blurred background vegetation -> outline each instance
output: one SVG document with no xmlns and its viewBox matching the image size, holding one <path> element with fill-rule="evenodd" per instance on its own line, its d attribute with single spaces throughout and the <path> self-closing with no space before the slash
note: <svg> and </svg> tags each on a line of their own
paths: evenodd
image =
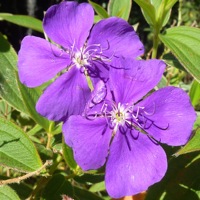
<svg viewBox="0 0 200 200">
<path fill-rule="evenodd" d="M 43 19 L 44 13 L 50 6 L 56 3 L 60 3 L 60 0 L 0 0 L 0 13 L 7 13 L 29 15 L 35 17 L 41 20 Z M 200 0 L 181 0 L 175 4 L 172 10 L 172 14 L 169 21 L 167 26 L 165 28 L 172 26 L 177 24 L 179 20 L 182 25 L 184 25 L 196 27 L 200 27 Z M 137 24 L 138 26 L 137 32 L 142 40 L 146 47 L 146 51 L 148 52 L 152 46 L 151 31 L 142 14 L 139 6 L 133 1 L 132 6 L 131 14 L 129 19 L 129 23 L 133 25 Z M 43 37 L 43 35 L 35 31 L 30 30 L 10 23 L 5 21 L 0 21 L 0 32 L 6 35 L 9 41 L 18 52 L 20 46 L 20 42 L 26 34 L 30 34 Z M 106 8 L 109 0 L 93 0 L 93 2 L 97 3 L 105 8 Z M 178 16 L 178 9 L 181 9 L 181 14 L 182 15 Z M 80 0 L 77 2 L 88 2 L 85 0 Z"/>
</svg>

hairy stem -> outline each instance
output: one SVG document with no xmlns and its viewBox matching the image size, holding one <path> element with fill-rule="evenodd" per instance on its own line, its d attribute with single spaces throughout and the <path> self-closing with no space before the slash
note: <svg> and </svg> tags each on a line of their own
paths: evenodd
<svg viewBox="0 0 200 200">
<path fill-rule="evenodd" d="M 20 177 L 10 179 L 6 180 L 0 180 L 0 185 L 10 184 L 15 183 L 19 183 L 21 181 L 31 177 L 35 175 L 37 175 L 44 169 L 48 166 L 51 165 L 51 161 L 46 161 L 44 165 L 37 170 L 33 172 L 27 174 Z"/>
</svg>

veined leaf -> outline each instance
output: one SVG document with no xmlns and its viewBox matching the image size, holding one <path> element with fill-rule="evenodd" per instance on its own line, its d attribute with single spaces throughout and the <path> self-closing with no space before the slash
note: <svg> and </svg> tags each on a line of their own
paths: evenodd
<svg viewBox="0 0 200 200">
<path fill-rule="evenodd" d="M 160 23 L 160 28 L 166 25 L 170 17 L 171 11 L 171 7 L 170 9 L 167 5 L 168 3 L 167 1 L 169 0 L 151 0 L 151 3 L 154 7 L 156 11 L 156 13 L 157 17 L 156 15 L 157 21 L 159 17 L 159 19 L 161 24 Z"/>
<path fill-rule="evenodd" d="M 131 9 L 132 4 L 132 0 L 110 0 L 108 6 L 108 14 L 111 16 L 116 16 L 122 18 L 127 21 L 128 21 Z"/>
<path fill-rule="evenodd" d="M 178 155 L 179 155 L 188 153 L 196 151 L 200 151 L 200 141 L 199 143 L 200 139 L 200 129 L 198 129 L 195 133 L 191 140 L 179 151 L 175 154 Z"/>
<path fill-rule="evenodd" d="M 3 36 L 4 35 L 0 34 L 0 44 L 1 42 L 0 49 L 0 96 L 12 106 L 18 110 L 23 112 L 27 114 L 27 111 L 24 105 L 24 103 L 21 95 L 20 94 L 19 88 L 17 82 L 16 72 L 17 68 L 16 69 L 17 63 L 17 55 L 15 51 L 8 42 Z"/>
<path fill-rule="evenodd" d="M 25 133 L 18 127 L 14 124 L 8 121 L 1 118 L 0 119 L 0 164 L 20 171 L 30 172 L 36 170 L 42 166 L 42 162 L 41 161 L 37 151 L 34 145 Z"/>
<path fill-rule="evenodd" d="M 0 188 L 0 199 L 3 200 L 20 200 L 19 196 L 18 196 L 14 190 L 10 187 L 6 185 L 2 186 Z"/>
<path fill-rule="evenodd" d="M 147 0 L 143 1 L 145 0 L 134 0 L 140 7 L 146 20 L 148 24 L 153 26 L 154 24 L 155 26 L 156 20 L 156 12 L 155 8 L 151 3 L 149 0 L 145 1 Z"/>
<path fill-rule="evenodd" d="M 167 29 L 166 33 L 163 35 L 159 35 L 159 36 L 161 40 L 171 51 L 177 58 L 187 71 L 192 74 L 197 81 L 200 82 L 200 50 L 199 52 L 200 46 L 200 29 L 189 27 L 179 26 L 181 27 L 175 27 Z"/>
<path fill-rule="evenodd" d="M 36 112 L 35 107 L 36 102 L 39 97 L 39 93 L 38 93 L 37 89 L 31 88 L 31 89 L 26 87 L 20 83 L 17 72 L 17 55 L 15 51 L 4 37 L 0 33 L 0 43 L 1 41 L 0 50 L 0 96 L 12 106 L 18 110 L 23 112 L 31 117 L 46 130 L 48 130 L 49 125 L 49 121 L 41 116 Z"/>
<path fill-rule="evenodd" d="M 0 13 L 0 20 L 5 20 L 9 22 L 13 23 L 17 25 L 32 29 L 43 33 L 42 23 L 43 22 L 33 17 L 25 15 L 15 15 L 8 13 Z"/>
<path fill-rule="evenodd" d="M 20 82 L 18 78 L 18 84 L 20 91 L 21 95 L 23 99 L 24 104 L 27 109 L 28 113 L 36 123 L 37 123 L 41 126 L 47 131 L 49 131 L 50 123 L 47 119 L 43 117 L 39 114 L 37 112 L 35 108 L 36 103 L 40 95 L 39 90 L 38 92 L 36 88 L 28 88 L 22 84 Z"/>
<path fill-rule="evenodd" d="M 108 14 L 104 8 L 98 4 L 97 4 L 92 1 L 88 0 L 89 3 L 91 4 L 95 11 L 101 19 L 108 18 L 109 17 Z"/>
</svg>

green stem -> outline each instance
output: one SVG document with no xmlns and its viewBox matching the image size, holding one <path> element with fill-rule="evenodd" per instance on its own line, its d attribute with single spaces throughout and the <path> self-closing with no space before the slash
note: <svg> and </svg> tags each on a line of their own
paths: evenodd
<svg viewBox="0 0 200 200">
<path fill-rule="evenodd" d="M 182 21 L 182 5 L 183 1 L 181 0 L 179 0 L 178 14 L 178 21 L 177 26 L 180 26 Z"/>
<path fill-rule="evenodd" d="M 158 36 L 159 32 L 157 27 L 155 27 L 154 32 L 153 41 L 153 45 L 152 58 L 156 58 L 157 57 L 157 53 L 159 41 L 159 37 Z"/>
</svg>

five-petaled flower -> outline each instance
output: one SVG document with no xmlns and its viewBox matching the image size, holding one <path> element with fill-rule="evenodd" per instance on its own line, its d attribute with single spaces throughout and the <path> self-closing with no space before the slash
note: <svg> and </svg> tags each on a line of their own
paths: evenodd
<svg viewBox="0 0 200 200">
<path fill-rule="evenodd" d="M 143 46 L 132 27 L 126 21 L 116 17 L 112 17 L 101 21 L 93 26 L 94 11 L 90 4 L 86 3 L 69 2 L 65 1 L 51 7 L 46 12 L 43 22 L 43 27 L 45 32 L 52 42 L 50 42 L 44 39 L 32 36 L 28 36 L 23 39 L 19 53 L 18 70 L 19 68 L 19 77 L 22 83 L 29 87 L 36 87 L 50 80 L 57 75 L 60 75 L 44 92 L 37 103 L 36 108 L 39 113 L 51 120 L 59 121 L 67 119 L 71 114 L 81 114 L 89 97 L 90 91 L 85 76 L 90 76 L 93 82 L 97 82 L 97 79 L 107 80 L 108 76 L 108 70 L 114 60 L 121 56 L 126 58 L 131 57 L 135 58 L 143 54 Z"/>
<path fill-rule="evenodd" d="M 166 65 L 161 61 L 153 59 L 148 61 L 138 60 L 129 60 L 125 59 L 119 64 L 115 62 L 115 66 L 123 69 L 110 69 L 109 79 L 107 83 L 100 81 L 93 92 L 83 115 L 72 116 L 63 124 L 63 130 L 66 143 L 73 149 L 75 159 L 83 170 L 97 169 L 106 163 L 105 174 L 105 182 L 108 193 L 111 197 L 117 198 L 138 193 L 144 191 L 151 185 L 161 180 L 167 169 L 167 160 L 166 155 L 159 143 L 163 143 L 174 146 L 182 145 L 186 143 L 190 137 L 193 124 L 196 118 L 195 112 L 186 93 L 182 89 L 170 86 L 158 90 L 147 96 L 144 96 L 154 88 L 159 81 Z"/>
</svg>

